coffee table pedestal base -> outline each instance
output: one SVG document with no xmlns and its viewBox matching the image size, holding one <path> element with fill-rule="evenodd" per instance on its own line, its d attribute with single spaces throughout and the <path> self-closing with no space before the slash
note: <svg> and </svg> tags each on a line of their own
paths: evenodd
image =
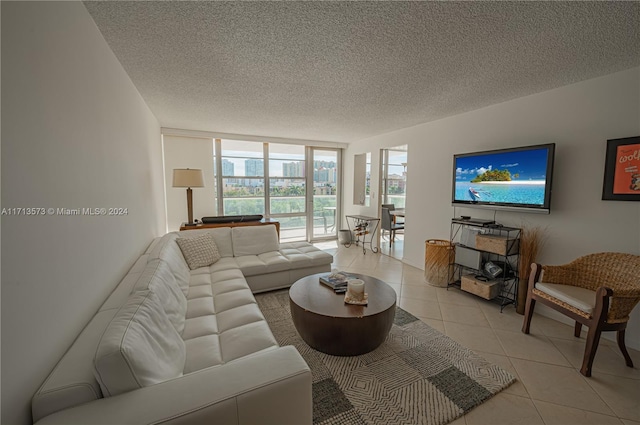
<svg viewBox="0 0 640 425">
<path fill-rule="evenodd" d="M 390 308 L 377 314 L 353 318 L 335 317 L 318 314 L 305 310 L 290 300 L 291 313 L 295 327 L 303 340 L 314 349 L 327 354 L 338 356 L 353 356 L 367 353 L 379 347 L 386 338 L 391 328 L 395 315 L 395 302 Z"/>
</svg>

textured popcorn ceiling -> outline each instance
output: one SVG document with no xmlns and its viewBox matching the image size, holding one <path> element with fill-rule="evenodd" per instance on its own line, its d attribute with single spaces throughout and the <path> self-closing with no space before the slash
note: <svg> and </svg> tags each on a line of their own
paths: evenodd
<svg viewBox="0 0 640 425">
<path fill-rule="evenodd" d="M 136 2 L 84 2 L 96 24 L 163 127 L 302 139 L 348 142 L 445 117 L 640 65 L 640 3 L 634 2 Z"/>
</svg>

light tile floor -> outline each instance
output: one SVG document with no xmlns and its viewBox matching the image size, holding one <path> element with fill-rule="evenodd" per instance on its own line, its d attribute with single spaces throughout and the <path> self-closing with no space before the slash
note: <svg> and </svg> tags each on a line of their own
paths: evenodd
<svg viewBox="0 0 640 425">
<path fill-rule="evenodd" d="M 332 268 L 375 276 L 389 283 L 398 294 L 398 305 L 419 318 L 429 325 L 512 373 L 518 381 L 466 415 L 453 422 L 454 425 L 545 424 L 549 425 L 596 424 L 640 425 L 640 351 L 629 349 L 636 368 L 627 368 L 615 342 L 602 339 L 596 356 L 591 379 L 579 374 L 585 340 L 573 338 L 573 328 L 537 314 L 533 317 L 530 336 L 521 333 L 523 316 L 517 314 L 513 306 L 509 306 L 501 313 L 498 305 L 459 290 L 430 286 L 425 282 L 422 271 L 388 256 L 367 251 L 365 256 L 358 247 L 344 248 L 333 241 L 315 245 L 335 255 Z"/>
</svg>

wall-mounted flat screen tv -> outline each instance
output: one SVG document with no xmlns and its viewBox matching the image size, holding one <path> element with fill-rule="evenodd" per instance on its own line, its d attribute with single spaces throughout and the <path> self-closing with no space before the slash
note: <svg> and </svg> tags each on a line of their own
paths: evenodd
<svg viewBox="0 0 640 425">
<path fill-rule="evenodd" d="M 539 145 L 454 155 L 453 166 L 452 206 L 458 206 L 527 211 L 532 212 L 549 213 L 555 144 Z"/>
</svg>

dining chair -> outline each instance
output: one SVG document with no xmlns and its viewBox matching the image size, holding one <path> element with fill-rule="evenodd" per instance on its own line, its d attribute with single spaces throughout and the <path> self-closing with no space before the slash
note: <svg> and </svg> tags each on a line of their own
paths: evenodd
<svg viewBox="0 0 640 425">
<path fill-rule="evenodd" d="M 395 204 L 382 204 L 381 207 L 389 209 L 389 211 L 395 211 Z M 404 220 L 398 221 L 397 217 L 396 217 L 392 215 L 392 219 L 396 218 L 395 219 L 394 222 L 399 225 L 404 225 Z"/>
<path fill-rule="evenodd" d="M 400 230 L 404 230 L 404 223 L 398 224 L 400 223 L 394 223 L 389 209 L 385 207 L 382 207 L 381 227 L 383 231 L 388 231 L 390 235 L 389 242 L 390 247 L 394 240 L 396 231 Z"/>
</svg>

